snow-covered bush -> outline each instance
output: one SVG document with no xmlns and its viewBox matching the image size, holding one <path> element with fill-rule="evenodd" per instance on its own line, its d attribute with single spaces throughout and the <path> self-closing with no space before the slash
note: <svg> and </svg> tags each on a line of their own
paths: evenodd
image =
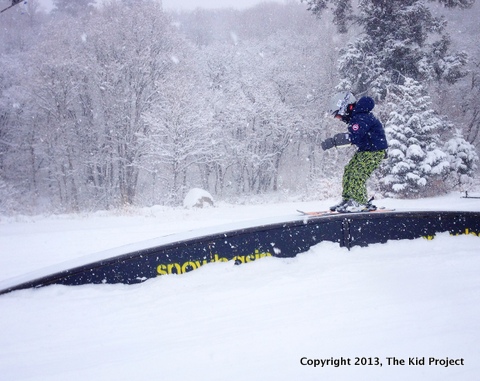
<svg viewBox="0 0 480 381">
<path fill-rule="evenodd" d="M 192 188 L 187 194 L 184 199 L 183 204 L 184 208 L 202 208 L 205 206 L 214 206 L 214 200 L 212 196 L 208 191 L 198 188 Z"/>
</svg>

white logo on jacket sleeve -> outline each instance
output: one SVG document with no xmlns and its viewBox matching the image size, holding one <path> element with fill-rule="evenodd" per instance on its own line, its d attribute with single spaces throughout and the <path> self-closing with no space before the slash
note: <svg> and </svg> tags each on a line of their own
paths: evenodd
<svg viewBox="0 0 480 381">
<path fill-rule="evenodd" d="M 354 131 L 358 131 L 360 127 L 359 124 L 355 124 L 353 125 L 352 126 L 352 130 Z"/>
</svg>

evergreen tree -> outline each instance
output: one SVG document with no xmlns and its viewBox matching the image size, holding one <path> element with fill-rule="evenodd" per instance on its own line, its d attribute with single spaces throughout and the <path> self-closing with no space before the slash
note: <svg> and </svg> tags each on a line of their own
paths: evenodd
<svg viewBox="0 0 480 381">
<path fill-rule="evenodd" d="M 389 94 L 387 101 L 387 105 L 390 112 L 385 127 L 388 140 L 390 145 L 388 158 L 383 165 L 384 175 L 381 180 L 383 188 L 389 196 L 412 197 L 428 196 L 437 191 L 443 177 L 448 173 L 450 166 L 446 153 L 441 149 L 442 145 L 439 138 L 440 134 L 447 128 L 446 122 L 436 115 L 431 108 L 430 98 L 421 84 L 413 79 L 407 78 L 404 84 L 397 86 L 396 91 Z"/>
<path fill-rule="evenodd" d="M 448 179 L 452 182 L 454 187 L 461 187 L 472 183 L 477 166 L 476 164 L 479 159 L 474 146 L 465 140 L 461 131 L 457 129 L 454 135 L 445 145 L 445 151 L 447 152 L 451 166 L 451 172 Z"/>
<path fill-rule="evenodd" d="M 361 0 L 358 6 L 358 12 L 354 14 L 351 0 L 306 0 L 311 10 L 317 15 L 331 3 L 334 16 L 334 21 L 338 26 L 340 32 L 346 32 L 348 25 L 347 21 L 354 22 L 361 26 L 363 34 L 342 51 L 339 70 L 343 80 L 338 87 L 348 89 L 356 93 L 363 93 L 368 91 L 378 99 L 383 99 L 386 95 L 390 84 L 401 84 L 405 76 L 419 81 L 444 80 L 453 83 L 466 74 L 462 69 L 467 61 L 466 53 L 450 53 L 450 40 L 445 31 L 446 22 L 443 18 L 434 16 L 423 0 L 399 0 L 395 1 Z M 448 7 L 466 8 L 471 6 L 476 0 L 438 1 Z"/>
</svg>

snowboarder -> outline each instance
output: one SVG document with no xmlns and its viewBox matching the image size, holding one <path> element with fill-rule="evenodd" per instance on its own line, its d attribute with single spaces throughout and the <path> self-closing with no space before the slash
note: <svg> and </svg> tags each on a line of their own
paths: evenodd
<svg viewBox="0 0 480 381">
<path fill-rule="evenodd" d="M 324 150 L 335 147 L 353 144 L 357 146 L 358 150 L 346 166 L 344 170 L 343 181 L 342 201 L 338 204 L 329 208 L 333 211 L 344 212 L 354 212 L 376 210 L 375 206 L 370 203 L 367 196 L 366 182 L 385 157 L 388 146 L 383 125 L 371 112 L 375 105 L 374 101 L 371 97 L 363 96 L 357 101 L 354 95 L 349 92 L 342 92 L 335 95 L 331 100 L 330 111 L 334 118 L 341 120 L 348 125 L 348 133 L 341 133 L 325 140 L 321 145 Z"/>
</svg>

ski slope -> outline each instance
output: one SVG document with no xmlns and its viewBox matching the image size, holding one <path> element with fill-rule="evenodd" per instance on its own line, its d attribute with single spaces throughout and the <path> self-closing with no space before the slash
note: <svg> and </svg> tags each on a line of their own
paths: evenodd
<svg viewBox="0 0 480 381">
<path fill-rule="evenodd" d="M 164 276 L 136 285 L 51 286 L 35 290 L 24 290 L 0 296 L 0 380 L 123 380 L 140 379 L 183 380 L 401 380 L 410 379 L 435 380 L 477 380 L 480 370 L 480 238 L 473 234 L 454 237 L 440 233 L 435 239 L 391 242 L 347 250 L 329 242 L 322 243 L 292 259 L 267 258 L 241 266 L 231 263 L 211 263 L 187 274 Z M 292 215 L 296 209 L 312 210 L 325 209 L 331 201 L 251 205 L 226 205 L 200 210 L 159 207 L 131 210 L 120 213 L 103 212 L 76 215 L 0 218 L 0 281 L 97 252 L 128 244 L 141 245 L 144 240 L 190 230 L 239 223 L 243 225 L 258 218 Z M 426 200 L 383 200 L 377 203 L 400 210 L 480 210 L 480 200 L 460 198 L 458 194 Z"/>
</svg>

